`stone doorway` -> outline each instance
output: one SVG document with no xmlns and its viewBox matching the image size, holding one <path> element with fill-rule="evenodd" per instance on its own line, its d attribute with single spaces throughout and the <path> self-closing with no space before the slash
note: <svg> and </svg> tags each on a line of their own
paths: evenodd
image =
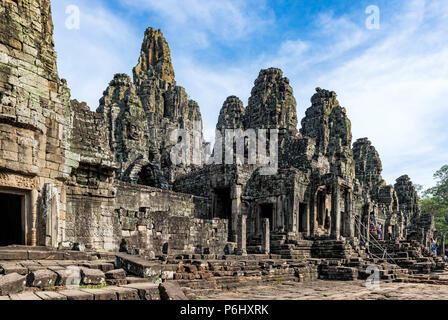
<svg viewBox="0 0 448 320">
<path fill-rule="evenodd" d="M 234 232 L 231 226 L 233 225 L 232 214 L 232 209 L 231 188 L 225 188 L 221 189 L 214 189 L 214 218 L 226 219 L 228 220 L 229 230 L 229 242 L 233 239 Z"/>
<path fill-rule="evenodd" d="M 306 224 L 307 220 L 307 208 L 308 208 L 306 203 L 300 203 L 299 206 L 299 232 L 303 233 L 307 232 Z"/>
<path fill-rule="evenodd" d="M 260 204 L 260 221 L 264 221 L 262 220 L 267 219 L 269 220 L 270 227 L 270 231 L 273 231 L 274 229 L 273 221 L 274 207 L 272 203 L 268 203 L 264 204 Z"/>
<path fill-rule="evenodd" d="M 24 205 L 25 201 L 24 196 L 14 194 L 0 193 L 0 246 L 17 245 L 24 245 L 25 241 L 24 214 L 25 210 Z"/>
</svg>

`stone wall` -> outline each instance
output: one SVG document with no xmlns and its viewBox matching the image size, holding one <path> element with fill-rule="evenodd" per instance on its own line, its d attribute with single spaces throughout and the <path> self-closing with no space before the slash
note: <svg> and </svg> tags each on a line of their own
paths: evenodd
<svg viewBox="0 0 448 320">
<path fill-rule="evenodd" d="M 0 166 L 8 182 L 6 186 L 16 192 L 22 192 L 27 200 L 24 231 L 25 235 L 23 244 L 40 244 L 55 245 L 63 239 L 62 229 L 50 220 L 64 220 L 65 212 L 65 190 L 64 181 L 69 177 L 72 167 L 77 165 L 78 156 L 70 151 L 68 142 L 71 134 L 70 93 L 64 80 L 59 79 L 57 70 L 53 39 L 53 26 L 51 16 L 50 0 L 31 0 L 9 1 L 1 0 L 0 6 Z M 42 216 L 42 210 L 37 209 L 46 203 L 44 189 L 44 185 L 55 185 L 58 203 L 53 206 L 55 210 L 46 211 L 50 216 Z M 33 186 L 25 182 L 29 180 L 33 182 Z M 46 230 L 38 233 L 37 229 Z"/>
<path fill-rule="evenodd" d="M 141 252 L 153 252 L 160 253 L 164 244 L 168 243 L 173 250 L 190 252 L 194 252 L 198 247 L 209 248 L 213 250 L 223 250 L 225 243 L 225 237 L 219 236 L 227 232 L 226 221 L 201 219 L 209 216 L 209 204 L 206 199 L 189 195 L 143 186 L 129 184 L 122 182 L 113 182 L 110 177 L 111 172 L 104 169 L 96 172 L 98 178 L 92 178 L 99 183 L 95 186 L 87 180 L 82 186 L 78 183 L 68 188 L 67 204 L 66 239 L 73 243 L 81 243 L 91 248 L 107 250 L 118 250 L 123 239 L 127 241 L 130 249 L 137 249 Z M 108 183 L 108 194 L 100 187 L 101 183 Z M 101 177 L 106 181 L 100 183 Z M 88 167 L 91 173 L 92 167 Z"/>
</svg>

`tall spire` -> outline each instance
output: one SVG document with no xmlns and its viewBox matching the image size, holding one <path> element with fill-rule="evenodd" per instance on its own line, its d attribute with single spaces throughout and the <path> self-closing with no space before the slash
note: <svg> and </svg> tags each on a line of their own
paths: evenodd
<svg viewBox="0 0 448 320">
<path fill-rule="evenodd" d="M 153 28 L 148 28 L 145 32 L 144 40 L 142 45 L 138 65 L 133 69 L 134 82 L 138 83 L 138 80 L 143 80 L 155 78 L 171 84 L 175 84 L 175 75 L 171 61 L 170 50 L 168 44 L 161 31 Z"/>
</svg>

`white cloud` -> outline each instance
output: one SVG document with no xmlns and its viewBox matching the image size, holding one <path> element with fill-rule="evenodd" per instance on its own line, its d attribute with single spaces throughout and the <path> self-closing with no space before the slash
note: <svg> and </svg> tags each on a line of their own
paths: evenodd
<svg viewBox="0 0 448 320">
<path fill-rule="evenodd" d="M 129 24 L 123 21 L 99 3 L 85 0 L 59 0 L 53 2 L 53 15 L 55 27 L 55 44 L 58 56 L 59 77 L 66 78 L 72 93 L 72 98 L 86 101 L 94 111 L 98 106 L 98 101 L 115 73 L 129 73 L 136 63 L 140 48 L 141 41 Z M 74 3 L 80 8 L 80 30 L 70 30 L 66 28 L 65 21 L 68 16 L 65 12 L 66 7 Z"/>
<path fill-rule="evenodd" d="M 230 0 L 223 0 L 219 1 L 215 0 L 208 1 L 198 0 L 121 0 L 121 2 L 128 6 L 157 15 L 163 19 L 166 33 L 178 33 L 180 40 L 187 38 L 188 40 L 192 39 L 191 34 L 195 35 L 200 34 L 199 43 L 193 43 L 197 49 L 197 45 L 202 44 L 201 48 L 205 48 L 209 43 L 211 36 L 219 36 L 220 39 L 227 41 L 238 39 L 258 30 L 271 21 L 265 17 L 261 17 L 258 13 L 265 8 L 265 0 L 250 0 L 246 1 Z"/>
</svg>

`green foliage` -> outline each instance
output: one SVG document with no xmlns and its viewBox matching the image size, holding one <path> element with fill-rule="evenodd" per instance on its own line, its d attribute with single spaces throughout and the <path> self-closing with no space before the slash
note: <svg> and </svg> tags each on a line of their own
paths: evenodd
<svg viewBox="0 0 448 320">
<path fill-rule="evenodd" d="M 437 182 L 436 186 L 427 190 L 423 193 L 423 197 L 420 203 L 421 208 L 423 212 L 434 214 L 437 230 L 444 233 L 448 233 L 448 165 L 445 165 L 433 175 Z"/>
</svg>

